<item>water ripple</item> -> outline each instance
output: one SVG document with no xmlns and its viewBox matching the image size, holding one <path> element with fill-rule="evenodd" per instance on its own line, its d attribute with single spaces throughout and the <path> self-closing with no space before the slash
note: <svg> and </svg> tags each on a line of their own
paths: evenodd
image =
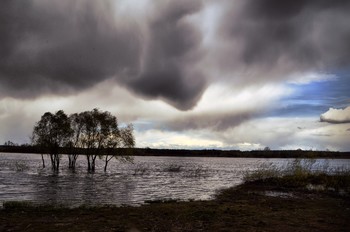
<svg viewBox="0 0 350 232">
<path fill-rule="evenodd" d="M 79 157 L 75 173 L 67 169 L 68 160 L 63 156 L 60 173 L 53 173 L 49 166 L 49 159 L 46 157 L 47 167 L 41 169 L 41 156 L 33 154 L 0 154 L 0 202 L 12 200 L 26 200 L 41 204 L 46 203 L 61 204 L 72 207 L 84 204 L 91 205 L 105 204 L 122 205 L 139 205 L 147 201 L 160 199 L 205 200 L 212 198 L 219 189 L 230 187 L 241 183 L 244 170 L 253 170 L 263 163 L 273 163 L 282 165 L 291 160 L 285 159 L 225 158 L 173 157 L 135 157 L 135 164 L 125 164 L 111 161 L 107 173 L 103 173 L 103 161 L 98 160 L 96 173 L 90 175 L 86 170 L 86 161 L 84 157 Z M 350 167 L 350 160 L 328 160 L 329 165 L 333 167 L 341 166 Z"/>
</svg>

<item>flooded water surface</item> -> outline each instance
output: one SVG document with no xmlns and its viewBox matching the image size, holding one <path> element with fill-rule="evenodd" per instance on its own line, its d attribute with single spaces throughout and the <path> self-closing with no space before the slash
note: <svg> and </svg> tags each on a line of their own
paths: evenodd
<svg viewBox="0 0 350 232">
<path fill-rule="evenodd" d="M 61 204 L 73 207 L 85 204 L 90 205 L 110 204 L 117 205 L 139 205 L 147 201 L 163 199 L 198 200 L 206 200 L 211 198 L 221 189 L 241 184 L 244 173 L 250 170 L 254 170 L 262 164 L 272 163 L 278 165 L 283 165 L 292 160 L 288 159 L 237 158 L 210 158 L 188 157 L 135 157 L 134 163 L 121 163 L 115 160 L 110 162 L 107 172 L 103 171 L 103 160 L 97 160 L 96 172 L 90 175 L 86 170 L 86 161 L 84 156 L 79 157 L 75 173 L 68 169 L 68 159 L 63 155 L 59 173 L 52 172 L 50 167 L 49 158 L 45 156 L 46 168 L 42 168 L 41 156 L 36 154 L 13 154 L 5 153 L 0 155 L 0 203 L 12 200 L 21 201 L 25 200 L 40 204 L 46 203 Z M 350 160 L 337 159 L 321 160 L 316 161 L 334 167 L 350 168 Z"/>
</svg>

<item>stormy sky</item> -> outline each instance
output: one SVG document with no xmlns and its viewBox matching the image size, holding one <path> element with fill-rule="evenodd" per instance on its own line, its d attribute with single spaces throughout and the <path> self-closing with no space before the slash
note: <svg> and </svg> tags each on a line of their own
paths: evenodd
<svg viewBox="0 0 350 232">
<path fill-rule="evenodd" d="M 253 150 L 268 146 L 272 149 L 323 149 L 350 151 L 350 36 L 350 0 L 261 0 L 257 1 L 249 0 L 109 0 L 98 1 L 84 0 L 3 0 L 0 9 L 0 143 L 10 140 L 19 143 L 27 143 L 34 124 L 47 111 L 55 112 L 62 109 L 68 114 L 97 108 L 110 111 L 118 117 L 120 124 L 132 122 L 135 127 L 137 147 L 204 149 L 202 148 Z"/>
</svg>

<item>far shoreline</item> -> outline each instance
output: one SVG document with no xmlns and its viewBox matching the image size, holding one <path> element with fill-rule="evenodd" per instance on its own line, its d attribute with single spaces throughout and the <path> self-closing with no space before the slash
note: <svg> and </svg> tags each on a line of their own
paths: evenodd
<svg viewBox="0 0 350 232">
<path fill-rule="evenodd" d="M 236 158 L 321 158 L 344 159 L 350 159 L 350 151 L 346 152 L 330 151 L 325 151 L 303 150 L 300 149 L 296 150 L 254 150 L 250 151 L 230 150 L 224 150 L 208 149 L 198 150 L 176 149 L 164 149 L 142 148 L 133 148 L 131 156 L 157 156 L 162 157 L 166 156 L 171 157 L 209 157 Z M 43 154 L 47 154 L 49 153 L 39 147 L 31 146 L 5 146 L 1 145 L 0 148 L 0 152 L 7 153 L 22 153 Z M 59 154 L 69 154 L 72 150 L 61 148 Z M 84 149 L 75 149 L 74 152 L 76 154 L 84 155 Z M 123 149 L 118 149 L 118 151 L 123 152 Z"/>
</svg>

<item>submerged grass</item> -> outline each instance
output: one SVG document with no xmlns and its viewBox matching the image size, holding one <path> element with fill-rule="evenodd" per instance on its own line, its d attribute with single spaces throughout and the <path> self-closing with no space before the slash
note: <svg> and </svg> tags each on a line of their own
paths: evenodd
<svg viewBox="0 0 350 232">
<path fill-rule="evenodd" d="M 146 175 L 145 174 L 150 171 L 149 168 L 140 164 L 138 164 L 137 166 L 136 164 L 133 175 L 135 176 L 139 175 L 140 176 Z"/>
<path fill-rule="evenodd" d="M 195 167 L 194 168 L 187 171 L 184 176 L 186 177 L 193 178 L 197 178 L 206 177 L 208 173 L 208 169 L 200 165 L 199 165 Z"/>
<path fill-rule="evenodd" d="M 181 171 L 183 167 L 181 165 L 175 164 L 171 164 L 169 165 L 164 168 L 164 172 L 172 172 L 176 173 Z"/>
<path fill-rule="evenodd" d="M 0 169 L 5 168 L 10 169 L 8 170 L 19 172 L 23 172 L 29 170 L 30 168 L 26 161 L 20 160 L 19 161 L 11 162 L 8 161 L 0 162 Z"/>
</svg>

